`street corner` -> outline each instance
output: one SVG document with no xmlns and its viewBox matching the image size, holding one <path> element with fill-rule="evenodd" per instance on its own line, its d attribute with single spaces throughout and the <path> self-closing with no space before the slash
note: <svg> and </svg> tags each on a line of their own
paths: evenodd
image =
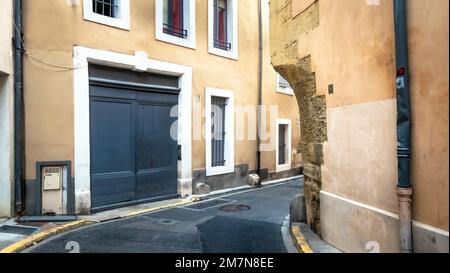
<svg viewBox="0 0 450 273">
<path fill-rule="evenodd" d="M 78 220 L 66 223 L 60 224 L 47 224 L 39 228 L 35 232 L 28 236 L 21 235 L 9 236 L 11 244 L 6 246 L 0 250 L 0 253 L 4 254 L 9 253 L 17 253 L 23 250 L 47 239 L 58 234 L 79 228 L 93 223 L 85 220 Z M 2 234 L 13 234 L 11 233 L 0 233 L 0 238 L 2 238 Z M 5 235 L 4 238 L 9 237 Z"/>
</svg>

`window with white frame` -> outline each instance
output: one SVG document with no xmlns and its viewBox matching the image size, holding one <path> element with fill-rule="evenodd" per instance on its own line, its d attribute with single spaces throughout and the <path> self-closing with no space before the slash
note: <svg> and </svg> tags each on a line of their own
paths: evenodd
<svg viewBox="0 0 450 273">
<path fill-rule="evenodd" d="M 294 95 L 294 92 L 290 85 L 288 81 L 278 73 L 277 74 L 277 86 L 276 90 L 277 92 L 286 94 L 290 95 Z"/>
<path fill-rule="evenodd" d="M 232 91 L 210 88 L 206 88 L 206 103 L 205 107 L 206 117 L 205 133 L 206 149 L 206 175 L 211 176 L 235 172 L 234 171 L 234 94 Z"/>
<path fill-rule="evenodd" d="M 128 30 L 130 29 L 130 0 L 83 0 L 83 7 L 84 19 L 90 21 L 114 27 L 123 29 Z"/>
<path fill-rule="evenodd" d="M 208 0 L 208 35 L 209 53 L 233 59 L 238 59 L 238 49 L 237 8 L 237 0 Z"/>
<path fill-rule="evenodd" d="M 291 144 L 291 120 L 287 119 L 278 119 L 277 121 L 276 144 L 277 144 L 276 149 L 276 172 L 286 171 L 291 169 L 291 149 L 292 151 Z"/>
<path fill-rule="evenodd" d="M 196 48 L 195 13 L 195 0 L 156 0 L 155 4 L 156 32 L 156 39 L 162 41 L 194 49 Z"/>
</svg>

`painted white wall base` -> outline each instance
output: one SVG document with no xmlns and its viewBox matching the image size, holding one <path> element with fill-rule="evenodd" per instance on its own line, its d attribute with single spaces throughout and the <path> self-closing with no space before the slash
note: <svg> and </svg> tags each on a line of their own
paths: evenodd
<svg viewBox="0 0 450 273">
<path fill-rule="evenodd" d="M 369 252 L 368 246 L 374 242 L 378 243 L 380 252 L 399 252 L 399 218 L 397 214 L 365 204 L 325 191 L 321 191 L 320 195 L 321 205 L 321 226 L 322 238 L 329 243 L 346 252 L 355 253 L 364 253 Z M 448 253 L 449 249 L 449 232 L 414 221 L 413 222 L 413 246 L 414 252 L 419 252 L 432 253 L 439 252 Z"/>
</svg>

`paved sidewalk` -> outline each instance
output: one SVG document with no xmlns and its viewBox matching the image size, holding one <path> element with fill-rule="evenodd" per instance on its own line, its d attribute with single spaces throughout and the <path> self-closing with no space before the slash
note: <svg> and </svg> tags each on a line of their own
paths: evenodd
<svg viewBox="0 0 450 273">
<path fill-rule="evenodd" d="M 21 240 L 25 238 L 27 236 L 16 234 L 0 232 L 0 250 Z"/>
<path fill-rule="evenodd" d="M 144 204 L 126 207 L 116 209 L 97 213 L 91 215 L 83 216 L 78 216 L 78 219 L 93 222 L 102 222 L 124 218 L 130 217 L 138 215 L 156 211 L 164 209 L 172 208 L 192 203 L 191 199 L 171 199 L 169 200 L 165 200 L 163 201 Z"/>
<path fill-rule="evenodd" d="M 29 234 L 26 233 L 31 232 L 33 232 L 32 228 L 27 232 L 26 228 L 21 229 L 21 226 L 17 223 L 16 223 L 14 219 L 9 219 L 3 218 L 1 219 L 0 220 L 0 250 L 10 245 L 23 239 Z"/>
<path fill-rule="evenodd" d="M 331 245 L 322 240 L 306 223 L 297 223 L 295 222 L 291 224 L 291 233 L 294 242 L 298 249 L 300 253 L 343 253 L 338 249 L 337 249 Z"/>
</svg>

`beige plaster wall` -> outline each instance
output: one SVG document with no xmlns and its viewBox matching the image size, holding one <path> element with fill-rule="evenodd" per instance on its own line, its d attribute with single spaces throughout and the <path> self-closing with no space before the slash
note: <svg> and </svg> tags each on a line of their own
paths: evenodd
<svg viewBox="0 0 450 273">
<path fill-rule="evenodd" d="M 408 28 L 410 57 L 411 83 L 411 92 L 413 115 L 412 145 L 413 149 L 412 166 L 412 179 L 414 188 L 413 215 L 415 220 L 449 231 L 449 77 L 449 50 L 449 1 L 443 0 L 432 0 L 425 2 L 418 0 L 410 0 L 408 8 L 409 23 Z"/>
<path fill-rule="evenodd" d="M 317 95 L 326 95 L 327 113 L 327 140 L 324 144 L 324 164 L 322 168 L 322 190 L 395 215 L 398 210 L 395 189 L 397 181 L 396 140 L 396 100 L 393 2 L 389 0 L 372 1 L 360 0 L 319 0 L 314 2 L 303 0 L 277 0 L 271 2 L 271 20 L 276 22 L 271 30 L 271 58 L 278 65 L 299 65 L 295 62 L 310 55 L 312 70 L 315 74 Z M 412 142 L 412 182 L 414 186 L 413 207 L 413 219 L 418 223 L 428 225 L 428 231 L 446 235 L 448 240 L 449 175 L 448 162 L 448 1 L 444 0 L 409 0 L 408 5 L 408 25 L 413 121 Z M 348 217 L 343 219 L 362 228 L 369 223 L 377 224 L 380 229 L 385 229 L 392 235 L 384 240 L 395 239 L 396 226 L 378 221 L 374 215 L 369 213 L 363 217 L 351 218 L 350 210 Z M 343 226 L 329 219 L 323 218 L 322 234 L 330 234 L 339 225 L 344 231 L 351 226 Z M 321 215 L 327 217 L 337 210 L 334 205 L 323 205 Z M 332 83 L 334 87 L 334 94 L 328 94 L 328 87 Z M 357 237 L 367 231 L 352 234 Z M 395 251 L 396 247 L 388 247 L 388 251 Z M 297 60 L 286 56 L 296 56 Z"/>
<path fill-rule="evenodd" d="M 305 32 L 298 37 L 298 54 L 302 56 L 310 54 L 312 58 L 312 69 L 316 72 L 317 90 L 318 94 L 327 94 L 328 142 L 325 146 L 325 159 L 323 189 L 328 190 L 389 211 L 396 212 L 397 206 L 394 188 L 396 184 L 396 146 L 395 123 L 396 107 L 390 100 L 395 98 L 395 57 L 393 27 L 393 1 L 379 0 L 380 5 L 367 5 L 366 0 L 356 1 L 336 0 L 338 1 L 319 1 L 320 17 L 320 25 L 311 31 Z M 408 26 L 411 66 L 411 86 L 413 117 L 413 137 L 412 178 L 415 189 L 413 205 L 413 216 L 416 220 L 448 231 L 448 184 L 449 180 L 448 159 L 448 0 L 432 0 L 425 4 L 419 0 L 408 1 Z M 328 95 L 327 91 L 329 83 L 334 85 L 334 95 Z M 346 159 L 341 157 L 347 150 Z"/>
<path fill-rule="evenodd" d="M 13 71 L 12 50 L 12 45 L 13 25 L 12 21 L 13 17 L 13 0 L 4 0 L 0 2 L 0 72 L 6 73 L 11 75 Z"/>
<path fill-rule="evenodd" d="M 131 0 L 131 30 L 127 31 L 83 20 L 82 6 L 67 6 L 66 1 L 49 0 L 47 5 L 42 5 L 37 1 L 25 1 L 24 9 L 25 21 L 25 39 L 28 55 L 25 59 L 25 88 L 27 169 L 26 173 L 27 179 L 35 179 L 35 162 L 49 160 L 73 160 L 73 83 L 71 67 L 73 46 L 78 45 L 134 55 L 135 50 L 146 51 L 151 59 L 192 66 L 193 70 L 193 102 L 200 101 L 204 106 L 205 98 L 205 87 L 211 87 L 234 90 L 235 94 L 235 105 L 256 105 L 258 86 L 258 31 L 258 10 L 256 1 L 238 1 L 239 57 L 237 61 L 209 54 L 207 48 L 207 1 L 196 1 L 196 16 L 197 50 L 190 49 L 155 40 L 154 9 L 154 1 L 140 0 Z M 249 164 L 252 171 L 256 168 L 256 141 L 252 140 L 236 141 L 235 148 L 235 164 Z M 205 168 L 205 140 L 193 140 L 193 170 Z M 275 87 L 275 74 L 266 60 L 264 72 L 264 94 L 271 94 Z M 281 109 L 290 109 L 291 98 L 282 98 L 276 102 L 281 104 Z M 292 119 L 296 120 L 298 110 L 282 112 L 285 118 L 293 115 Z M 49 66 L 38 60 L 68 68 L 62 69 Z M 274 170 L 274 162 L 268 162 L 266 166 Z"/>
</svg>

